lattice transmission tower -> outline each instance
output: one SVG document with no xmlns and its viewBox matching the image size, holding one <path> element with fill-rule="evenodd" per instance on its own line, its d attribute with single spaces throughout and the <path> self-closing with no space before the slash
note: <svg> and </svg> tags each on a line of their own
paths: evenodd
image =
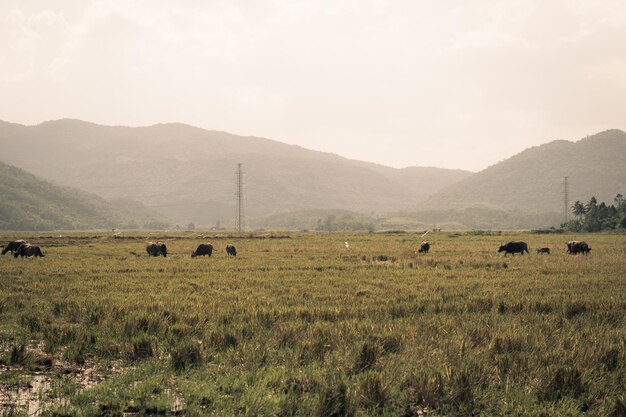
<svg viewBox="0 0 626 417">
<path fill-rule="evenodd" d="M 236 176 L 236 229 L 240 235 L 245 228 L 244 221 L 243 191 L 243 180 L 242 163 L 238 163 L 238 166 Z"/>
<path fill-rule="evenodd" d="M 569 199 L 568 180 L 568 176 L 564 176 L 563 189 L 563 199 L 564 197 L 563 204 L 564 202 L 563 211 L 563 222 L 566 223 L 569 221 Z"/>
</svg>

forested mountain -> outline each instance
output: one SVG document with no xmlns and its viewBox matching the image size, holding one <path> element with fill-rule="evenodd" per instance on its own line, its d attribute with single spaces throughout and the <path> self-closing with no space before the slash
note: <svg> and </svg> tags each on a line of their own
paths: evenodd
<svg viewBox="0 0 626 417">
<path fill-rule="evenodd" d="M 127 200 L 121 200 L 110 202 L 93 194 L 71 188 L 56 186 L 21 169 L 0 162 L 0 230 L 33 230 L 119 228 L 137 228 L 163 221 L 163 217 L 151 212 L 139 203 Z"/>
<path fill-rule="evenodd" d="M 76 120 L 65 119 L 29 126 L 0 122 L 0 146 L 3 160 L 63 185 L 76 187 L 106 197 L 132 197 L 183 225 L 190 221 L 205 225 L 234 218 L 235 201 L 235 174 L 238 163 L 243 163 L 244 181 L 244 205 L 246 217 L 256 217 L 301 210 L 342 209 L 371 214 L 406 209 L 414 206 L 438 190 L 471 175 L 468 171 L 417 167 L 398 169 L 348 159 L 332 154 L 314 151 L 258 137 L 243 137 L 217 131 L 209 131 L 181 124 L 163 124 L 138 128 L 102 126 Z"/>
<path fill-rule="evenodd" d="M 612 202 L 616 194 L 626 192 L 626 133 L 620 130 L 608 130 L 575 142 L 559 140 L 531 148 L 447 187 L 434 194 L 418 207 L 425 209 L 461 209 L 471 207 L 481 207 L 502 210 L 515 210 L 527 213 L 564 213 L 564 177 L 568 177 L 568 195 L 570 204 L 577 200 L 585 200 L 594 195 L 600 201 Z"/>
<path fill-rule="evenodd" d="M 466 171 L 416 167 L 396 169 L 256 137 L 245 137 L 173 123 L 136 128 L 103 126 L 76 120 L 63 119 L 30 126 L 0 122 L 0 145 L 3 161 L 27 170 L 58 184 L 79 188 L 106 198 L 133 199 L 184 226 L 189 222 L 210 226 L 221 220 L 221 226 L 231 227 L 234 214 L 237 164 L 242 162 L 244 175 L 244 210 L 250 226 L 265 227 L 324 229 L 326 220 L 334 222 L 335 228 L 366 227 L 394 227 L 438 224 L 475 228 L 512 228 L 557 226 L 563 214 L 563 180 L 568 176 L 569 203 L 595 196 L 600 201 L 612 201 L 616 194 L 626 192 L 626 132 L 610 130 L 573 142 L 559 140 L 531 148 L 475 174 Z M 64 224 L 86 224 L 85 216 L 81 222 Z M 94 223 L 104 224 L 101 218 Z"/>
</svg>

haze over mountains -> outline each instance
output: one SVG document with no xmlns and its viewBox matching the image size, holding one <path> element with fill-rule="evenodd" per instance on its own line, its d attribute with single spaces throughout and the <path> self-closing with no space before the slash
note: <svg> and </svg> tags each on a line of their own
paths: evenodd
<svg viewBox="0 0 626 417">
<path fill-rule="evenodd" d="M 205 130 L 181 124 L 164 124 L 137 128 L 101 126 L 76 120 L 65 119 L 29 126 L 0 122 L 0 146 L 2 150 L 2 160 L 60 184 L 76 187 L 108 198 L 123 197 L 136 199 L 178 222 L 194 221 L 198 224 L 208 224 L 233 217 L 235 202 L 235 173 L 238 163 L 243 163 L 245 188 L 245 208 L 247 216 L 256 217 L 291 211 L 315 209 L 342 209 L 368 213 L 377 213 L 410 208 L 442 188 L 470 175 L 468 171 L 417 167 L 397 169 L 360 161 L 349 160 L 333 154 L 313 151 L 263 138 L 237 136 L 223 132 Z"/>
<path fill-rule="evenodd" d="M 281 213 L 304 213 L 290 216 L 285 227 L 291 227 L 306 218 L 306 228 L 317 223 L 326 210 L 345 210 L 366 214 L 364 218 L 351 218 L 352 223 L 380 222 L 381 216 L 398 220 L 383 223 L 389 225 L 447 223 L 461 227 L 531 227 L 557 225 L 563 209 L 563 177 L 569 176 L 570 201 L 589 199 L 593 194 L 600 200 L 611 201 L 615 194 L 626 192 L 626 132 L 609 130 L 576 142 L 560 140 L 529 149 L 475 174 L 461 170 L 413 167 L 396 169 L 256 137 L 244 137 L 217 131 L 210 131 L 175 123 L 133 128 L 102 126 L 77 120 L 64 119 L 31 126 L 0 122 L 0 160 L 24 169 L 57 184 L 80 188 L 108 199 L 117 198 L 133 199 L 181 225 L 191 222 L 201 225 L 212 225 L 219 220 L 226 225 L 234 218 L 235 198 L 235 173 L 238 163 L 243 163 L 246 216 L 256 225 L 281 225 Z"/>
<path fill-rule="evenodd" d="M 76 189 L 54 185 L 18 168 L 0 162 L 0 230 L 29 230 L 119 228 L 137 228 L 163 222 L 163 218 L 138 204 L 127 200 L 107 201 L 99 196 Z"/>
<path fill-rule="evenodd" d="M 617 193 L 624 193 L 626 189 L 626 132 L 614 129 L 605 131 L 574 142 L 558 140 L 528 149 L 520 153 L 445 188 L 432 195 L 420 206 L 426 209 L 484 207 L 524 211 L 530 213 L 553 212 L 563 212 L 564 192 L 564 177 L 568 176 L 568 191 L 570 203 L 577 200 L 586 201 L 593 195 L 600 201 L 612 202 Z"/>
</svg>

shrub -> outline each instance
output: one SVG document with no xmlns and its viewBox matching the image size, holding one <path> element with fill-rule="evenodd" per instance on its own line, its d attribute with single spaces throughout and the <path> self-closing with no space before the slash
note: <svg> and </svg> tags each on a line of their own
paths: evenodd
<svg viewBox="0 0 626 417">
<path fill-rule="evenodd" d="M 17 345 L 13 345 L 10 350 L 8 365 L 19 365 L 23 366 L 27 363 L 29 355 L 26 349 L 26 343 L 22 343 Z"/>
<path fill-rule="evenodd" d="M 401 338 L 398 336 L 386 336 L 381 339 L 381 344 L 384 354 L 392 353 L 396 353 L 400 351 L 402 346 Z"/>
<path fill-rule="evenodd" d="M 371 368 L 375 365 L 378 354 L 377 350 L 375 345 L 369 342 L 365 342 L 362 347 L 353 367 L 353 371 L 357 373 L 364 371 Z"/>
<path fill-rule="evenodd" d="M 601 360 L 605 367 L 609 372 L 614 370 L 618 366 L 620 361 L 619 355 L 619 351 L 616 347 L 608 350 L 602 355 Z"/>
<path fill-rule="evenodd" d="M 405 383 L 409 396 L 409 402 L 413 405 L 437 408 L 441 403 L 445 401 L 445 389 L 442 375 L 438 372 L 434 373 L 429 375 L 423 373 L 416 376 L 411 376 L 409 380 Z"/>
<path fill-rule="evenodd" d="M 568 319 L 571 319 L 576 316 L 583 313 L 587 310 L 587 305 L 583 302 L 572 302 L 567 305 L 565 310 L 565 314 Z"/>
<path fill-rule="evenodd" d="M 209 339 L 209 343 L 211 347 L 218 351 L 224 351 L 230 348 L 234 348 L 238 345 L 238 341 L 236 337 L 232 333 L 228 332 L 219 331 L 215 331 L 211 333 Z"/>
<path fill-rule="evenodd" d="M 537 396 L 541 401 L 557 401 L 565 396 L 569 396 L 575 398 L 579 397 L 586 392 L 587 387 L 583 380 L 581 372 L 577 368 L 564 367 L 560 367 L 554 371 L 549 372 L 544 384 L 539 389 Z"/>
<path fill-rule="evenodd" d="M 354 415 L 354 411 L 348 394 L 348 390 L 344 382 L 332 382 L 322 390 L 317 408 L 313 414 L 316 417 L 344 417 Z"/>
<path fill-rule="evenodd" d="M 383 408 L 389 401 L 390 395 L 389 397 L 388 387 L 383 384 L 380 374 L 376 373 L 372 374 L 367 374 L 359 385 L 357 397 L 359 402 L 359 405 L 365 408 Z"/>
<path fill-rule="evenodd" d="M 615 405 L 613 410 L 609 416 L 610 417 L 621 417 L 626 416 L 626 404 L 619 398 L 618 397 L 615 401 Z"/>
<path fill-rule="evenodd" d="M 66 361 L 74 363 L 78 365 L 83 365 L 86 360 L 87 351 L 86 347 L 84 343 L 80 342 L 81 343 L 75 343 L 70 345 L 65 352 L 64 355 Z"/>
<path fill-rule="evenodd" d="M 129 359 L 132 361 L 137 361 L 149 358 L 154 356 L 153 344 L 151 339 L 145 335 L 139 335 L 132 343 L 132 351 Z"/>
<path fill-rule="evenodd" d="M 474 400 L 474 390 L 478 387 L 474 377 L 476 371 L 466 368 L 462 368 L 461 370 L 453 371 L 450 376 L 449 391 L 447 397 L 447 401 L 457 406 L 461 406 L 467 404 L 471 404 Z"/>
<path fill-rule="evenodd" d="M 171 349 L 170 353 L 171 357 L 172 368 L 177 371 L 184 370 L 188 368 L 197 367 L 201 366 L 202 362 L 202 356 L 199 344 L 189 339 L 183 341 L 178 345 Z"/>
</svg>

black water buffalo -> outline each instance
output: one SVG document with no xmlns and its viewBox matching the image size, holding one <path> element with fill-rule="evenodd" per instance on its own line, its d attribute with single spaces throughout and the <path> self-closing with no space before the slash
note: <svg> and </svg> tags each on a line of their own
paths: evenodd
<svg viewBox="0 0 626 417">
<path fill-rule="evenodd" d="M 550 248 L 546 247 L 541 247 L 543 248 L 538 248 L 537 251 L 538 254 L 550 254 Z"/>
<path fill-rule="evenodd" d="M 430 248 L 430 244 L 427 242 L 423 242 L 421 245 L 419 250 L 417 251 L 420 253 L 428 253 Z"/>
<path fill-rule="evenodd" d="M 515 253 L 519 253 L 524 254 L 524 252 L 529 253 L 527 243 L 522 241 L 513 241 L 500 246 L 498 252 L 505 252 L 505 256 L 510 253 L 514 256 Z"/>
<path fill-rule="evenodd" d="M 211 256 L 213 251 L 213 246 L 210 244 L 201 244 L 197 247 L 196 251 L 192 252 L 192 253 L 191 257 L 202 256 L 206 255 Z"/>
<path fill-rule="evenodd" d="M 226 246 L 226 251 L 229 256 L 236 256 L 237 252 L 235 246 L 229 244 L 229 245 Z"/>
<path fill-rule="evenodd" d="M 21 244 L 26 243 L 24 240 L 15 240 L 17 241 L 12 241 L 7 244 L 2 250 L 2 255 L 4 255 L 8 252 L 14 253 L 20 246 Z"/>
<path fill-rule="evenodd" d="M 567 253 L 571 254 L 575 254 L 582 253 L 586 255 L 591 251 L 591 249 L 588 244 L 584 241 L 571 241 L 567 243 Z"/>
<path fill-rule="evenodd" d="M 22 243 L 13 253 L 13 255 L 16 259 L 18 256 L 25 257 L 29 257 L 33 256 L 38 257 L 43 257 L 45 256 L 41 251 L 39 247 L 28 243 Z"/>
<path fill-rule="evenodd" d="M 167 249 L 166 245 L 160 242 L 150 242 L 146 248 L 147 252 L 150 256 L 157 256 L 161 255 L 165 257 L 167 256 Z"/>
</svg>

